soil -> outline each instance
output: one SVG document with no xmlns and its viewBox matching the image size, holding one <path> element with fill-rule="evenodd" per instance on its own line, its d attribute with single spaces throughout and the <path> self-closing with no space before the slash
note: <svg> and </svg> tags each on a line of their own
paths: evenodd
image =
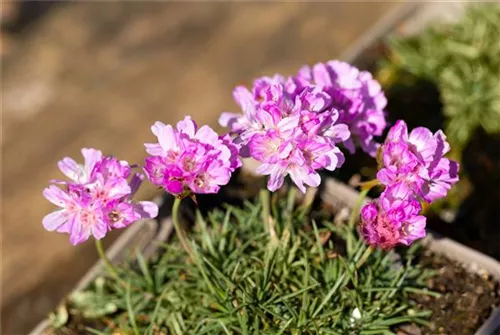
<svg viewBox="0 0 500 335">
<path fill-rule="evenodd" d="M 429 320 L 430 327 L 418 327 L 411 325 L 398 330 L 400 335 L 465 335 L 472 334 L 486 321 L 494 307 L 500 305 L 500 288 L 499 283 L 486 273 L 480 274 L 468 272 L 462 265 L 443 256 L 424 250 L 421 255 L 419 262 L 424 268 L 437 270 L 438 274 L 428 280 L 427 285 L 430 290 L 441 293 L 441 297 L 437 298 L 423 295 L 412 295 L 412 299 L 418 303 L 418 307 L 422 309 L 431 310 L 433 313 Z"/>
</svg>

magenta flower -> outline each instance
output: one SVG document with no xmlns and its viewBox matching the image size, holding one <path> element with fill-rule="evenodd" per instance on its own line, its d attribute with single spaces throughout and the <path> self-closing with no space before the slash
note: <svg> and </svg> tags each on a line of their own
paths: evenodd
<svg viewBox="0 0 500 335">
<path fill-rule="evenodd" d="M 344 124 L 337 122 L 339 118 L 339 113 L 331 107 L 331 97 L 320 88 L 313 86 L 303 86 L 294 79 L 286 79 L 280 76 L 270 78 L 266 77 L 255 80 L 252 92 L 243 87 L 237 87 L 234 92 L 235 99 L 243 110 L 243 115 L 223 113 L 219 121 L 221 125 L 230 127 L 232 132 L 237 135 L 234 141 L 240 144 L 240 155 L 244 157 L 252 157 L 263 164 L 256 171 L 264 175 L 269 175 L 268 188 L 272 191 L 277 190 L 283 184 L 285 176 L 289 175 L 294 183 L 305 193 L 305 185 L 316 187 L 320 182 L 320 177 L 316 170 L 323 168 L 333 170 L 343 164 L 344 158 L 336 144 L 347 140 L 350 135 L 348 127 Z"/>
<path fill-rule="evenodd" d="M 339 122 L 347 125 L 352 136 L 344 140 L 344 145 L 351 153 L 355 152 L 356 145 L 360 146 L 362 150 L 375 157 L 378 145 L 373 137 L 381 136 L 386 126 L 385 114 L 384 110 L 387 101 L 379 83 L 368 72 L 362 71 L 347 63 L 335 60 L 324 63 L 318 63 L 311 68 L 306 66 L 299 71 L 295 80 L 304 87 L 311 86 L 318 87 L 331 97 L 331 103 L 325 107 L 336 109 L 339 113 Z"/>
<path fill-rule="evenodd" d="M 162 187 L 168 192 L 174 195 L 185 195 L 189 193 L 217 193 L 221 186 L 229 182 L 232 172 L 242 164 L 238 156 L 238 148 L 228 136 L 218 136 L 209 126 L 204 126 L 198 129 L 197 124 L 188 116 L 178 123 L 175 129 L 158 121 L 152 127 L 152 131 L 158 138 L 158 143 L 150 144 L 145 144 L 146 150 L 151 156 L 146 158 L 144 169 L 149 180 L 154 184 Z"/>
<path fill-rule="evenodd" d="M 415 198 L 412 192 L 408 189 L 404 183 L 398 183 L 390 186 L 383 192 L 379 199 L 367 204 L 362 208 L 361 213 L 360 233 L 368 244 L 385 249 L 389 249 L 399 244 L 409 245 L 418 239 L 425 237 L 426 233 L 425 228 L 426 224 L 426 220 L 425 216 L 419 215 L 421 208 L 419 201 Z"/>
<path fill-rule="evenodd" d="M 44 217 L 43 222 L 44 229 L 70 234 L 70 242 L 74 245 L 84 242 L 91 236 L 97 239 L 102 239 L 109 230 L 123 228 L 142 218 L 155 218 L 159 212 L 156 203 L 146 201 L 134 203 L 131 199 L 143 180 L 143 175 L 136 173 L 128 180 L 131 174 L 131 169 L 127 162 L 108 156 L 103 156 L 99 150 L 91 149 L 81 149 L 85 160 L 84 165 L 80 165 L 70 158 L 65 158 L 58 163 L 59 168 L 71 181 L 55 181 L 43 191 L 44 197 L 60 208 Z"/>
<path fill-rule="evenodd" d="M 405 121 L 399 120 L 390 130 L 381 150 L 382 167 L 376 175 L 383 185 L 390 185 L 394 183 L 403 182 L 414 192 L 428 203 L 440 198 L 445 197 L 450 188 L 458 181 L 458 163 L 443 157 L 451 148 L 446 141 L 446 137 L 442 131 L 438 131 L 434 134 L 426 128 L 422 127 L 415 128 L 409 134 Z"/>
</svg>

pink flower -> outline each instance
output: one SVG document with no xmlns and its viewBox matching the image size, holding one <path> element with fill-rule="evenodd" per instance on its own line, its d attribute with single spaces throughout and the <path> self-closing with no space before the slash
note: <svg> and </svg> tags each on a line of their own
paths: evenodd
<svg viewBox="0 0 500 335">
<path fill-rule="evenodd" d="M 375 142 L 374 137 L 381 136 L 386 126 L 385 114 L 384 110 L 387 101 L 379 83 L 368 72 L 362 71 L 347 63 L 335 60 L 317 64 L 312 67 L 304 66 L 298 73 L 295 80 L 303 86 L 313 86 L 319 88 L 330 97 L 331 103 L 324 107 L 336 109 L 339 113 L 339 122 L 347 125 L 352 136 L 344 140 L 344 145 L 351 153 L 355 152 L 356 145 L 360 146 L 362 150 L 374 157 L 379 145 Z"/>
<path fill-rule="evenodd" d="M 288 93 L 285 84 L 285 79 L 280 76 L 276 76 L 272 78 L 266 77 L 257 79 L 251 92 L 243 86 L 237 86 L 233 92 L 234 98 L 243 111 L 243 115 L 229 112 L 222 113 L 219 119 L 219 124 L 225 127 L 229 127 L 232 133 L 237 135 L 235 142 L 241 144 L 244 148 L 253 135 L 264 132 L 271 129 L 282 128 L 292 123 L 298 124 L 294 117 L 290 118 L 286 116 L 292 116 L 292 109 L 294 104 L 295 94 Z"/>
<path fill-rule="evenodd" d="M 188 116 L 178 123 L 175 129 L 158 121 L 152 127 L 152 131 L 158 138 L 158 143 L 145 144 L 146 150 L 151 156 L 146 158 L 144 170 L 149 180 L 154 184 L 162 187 L 168 192 L 175 195 L 183 195 L 189 193 L 217 193 L 221 186 L 228 183 L 232 172 L 242 164 L 238 156 L 238 148 L 233 142 L 228 135 L 218 136 L 209 126 L 203 126 L 199 129 L 193 120 Z"/>
<path fill-rule="evenodd" d="M 280 76 L 270 78 L 266 77 L 256 80 L 251 91 L 243 87 L 237 87 L 234 92 L 235 99 L 243 110 L 243 115 L 239 115 L 223 113 L 219 121 L 221 125 L 230 127 L 232 132 L 236 135 L 235 142 L 240 145 L 240 155 L 244 157 L 250 156 L 263 164 L 256 171 L 264 175 L 269 175 L 268 187 L 272 192 L 282 186 L 285 177 L 289 175 L 296 185 L 305 192 L 305 185 L 316 187 L 320 182 L 320 177 L 316 170 L 324 168 L 333 170 L 343 163 L 343 155 L 335 144 L 347 140 L 350 135 L 348 127 L 338 122 L 339 114 L 335 109 L 331 108 L 331 97 L 320 88 L 316 86 L 303 86 L 295 79 L 286 79 Z"/>
<path fill-rule="evenodd" d="M 128 178 L 131 173 L 131 169 L 127 162 L 117 160 L 116 158 L 103 156 L 100 151 L 93 149 L 82 149 L 82 153 L 85 159 L 83 167 L 70 158 L 65 158 L 58 163 L 62 172 L 72 180 L 68 182 L 62 182 L 56 181 L 42 192 L 44 197 L 60 208 L 45 216 L 42 223 L 45 229 L 69 234 L 71 243 L 75 245 L 84 242 L 91 236 L 97 239 L 102 239 L 109 230 L 123 228 L 142 218 L 153 218 L 157 216 L 158 208 L 156 204 L 148 201 L 134 203 L 131 198 L 142 182 L 143 176 L 139 174 L 134 174 L 129 183 Z M 55 185 L 61 185 L 61 188 Z"/>
<path fill-rule="evenodd" d="M 254 136 L 249 144 L 251 155 L 263 164 L 257 170 L 258 173 L 270 176 L 267 186 L 269 190 L 275 191 L 282 186 L 285 177 L 289 175 L 293 181 L 302 192 L 305 192 L 305 185 L 312 187 L 316 187 L 320 185 L 321 180 L 317 170 L 324 169 L 332 171 L 344 163 L 344 156 L 333 142 L 324 137 L 318 136 L 309 137 L 298 128 L 289 141 L 279 136 L 276 132 L 269 131 L 266 134 Z"/>
<path fill-rule="evenodd" d="M 405 121 L 399 120 L 390 130 L 381 150 L 382 167 L 377 174 L 377 178 L 385 185 L 390 185 L 394 183 L 403 182 L 414 192 L 428 203 L 447 195 L 448 190 L 458 181 L 458 163 L 443 157 L 450 149 L 443 131 L 438 131 L 434 134 L 426 128 L 422 127 L 415 128 L 409 134 Z"/>
<path fill-rule="evenodd" d="M 399 244 L 409 245 L 418 239 L 425 237 L 426 218 L 419 214 L 421 210 L 420 204 L 411 191 L 402 183 L 398 183 L 390 186 L 383 192 L 379 199 L 364 206 L 361 211 L 360 233 L 368 244 L 386 249 L 390 249 Z"/>
<path fill-rule="evenodd" d="M 286 159 L 290 154 L 294 147 L 294 145 L 291 140 L 285 140 L 285 137 L 275 130 L 270 130 L 265 133 L 255 135 L 251 140 L 249 144 L 250 154 L 252 157 L 261 162 L 270 163 L 275 163 L 282 159 Z"/>
</svg>

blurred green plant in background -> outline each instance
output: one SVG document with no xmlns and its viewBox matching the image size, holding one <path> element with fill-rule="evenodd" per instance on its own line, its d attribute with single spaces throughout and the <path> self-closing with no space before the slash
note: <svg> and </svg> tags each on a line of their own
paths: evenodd
<svg viewBox="0 0 500 335">
<path fill-rule="evenodd" d="M 452 147 L 464 148 L 479 127 L 489 134 L 500 133 L 500 5 L 496 4 L 472 5 L 459 22 L 450 24 L 436 24 L 418 35 L 409 37 L 392 39 L 389 44 L 391 51 L 391 63 L 398 68 L 409 72 L 422 79 L 429 80 L 439 88 L 445 119 L 445 130 Z"/>
</svg>

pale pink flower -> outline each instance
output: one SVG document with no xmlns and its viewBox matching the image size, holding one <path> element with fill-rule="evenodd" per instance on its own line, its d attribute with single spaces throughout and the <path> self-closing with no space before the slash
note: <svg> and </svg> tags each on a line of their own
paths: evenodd
<svg viewBox="0 0 500 335">
<path fill-rule="evenodd" d="M 84 242 L 91 236 L 97 239 L 102 239 L 110 229 L 123 228 L 142 218 L 155 218 L 158 213 L 158 206 L 154 203 L 146 201 L 134 203 L 131 199 L 132 195 L 136 192 L 142 181 L 143 176 L 139 174 L 134 174 L 129 183 L 128 178 L 131 173 L 131 169 L 127 162 L 117 160 L 116 158 L 103 156 L 100 151 L 93 149 L 82 149 L 82 153 L 85 159 L 84 165 L 79 165 L 70 158 L 65 158 L 58 163 L 62 172 L 72 180 L 65 182 L 56 181 L 42 192 L 44 197 L 60 208 L 45 216 L 42 222 L 45 229 L 69 234 L 71 243 L 75 245 Z"/>
</svg>

